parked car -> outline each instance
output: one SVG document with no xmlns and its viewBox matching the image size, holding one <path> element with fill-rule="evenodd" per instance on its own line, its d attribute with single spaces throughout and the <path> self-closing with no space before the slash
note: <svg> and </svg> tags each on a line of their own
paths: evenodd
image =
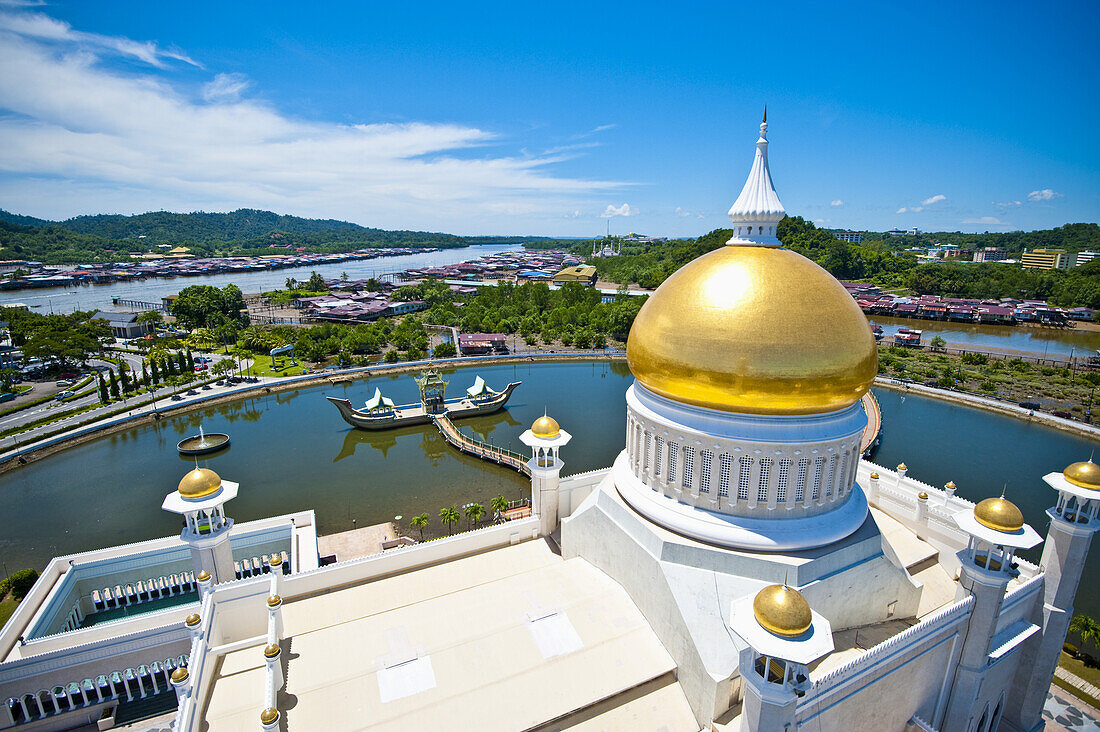
<svg viewBox="0 0 1100 732">
<path fill-rule="evenodd" d="M 1052 413 L 1054 416 L 1066 419 L 1071 419 L 1072 417 L 1071 413 L 1067 411 L 1053 411 Z"/>
<path fill-rule="evenodd" d="M 72 386 L 75 382 L 71 379 L 64 379 L 57 381 L 55 385 L 59 387 L 65 387 Z"/>
<path fill-rule="evenodd" d="M 58 393 L 54 398 L 59 401 L 70 397 L 75 396 L 75 392 L 67 390 Z"/>
<path fill-rule="evenodd" d="M 209 367 L 204 363 L 199 363 L 194 366 L 194 371 L 197 372 L 206 371 Z"/>
<path fill-rule="evenodd" d="M 1033 410 L 1037 410 L 1041 408 L 1040 404 L 1036 402 L 1026 401 L 1019 402 L 1019 406 L 1023 408 Z"/>
</svg>

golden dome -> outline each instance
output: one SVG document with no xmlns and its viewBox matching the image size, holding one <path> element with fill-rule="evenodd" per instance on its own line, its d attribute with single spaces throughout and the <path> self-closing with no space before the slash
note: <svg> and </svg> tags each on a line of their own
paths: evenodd
<svg viewBox="0 0 1100 732">
<path fill-rule="evenodd" d="M 198 624 L 201 620 L 200 615 L 193 613 L 188 615 L 185 621 L 185 625 L 192 627 Z"/>
<path fill-rule="evenodd" d="M 922 500 L 927 500 L 928 496 L 927 492 L 922 491 L 918 493 L 918 498 Z"/>
<path fill-rule="evenodd" d="M 560 427 L 556 420 L 545 414 L 540 417 L 532 424 L 531 429 L 532 434 L 536 437 L 546 439 L 552 439 L 558 437 L 560 432 Z"/>
<path fill-rule="evenodd" d="M 269 562 L 269 566 L 276 567 L 282 565 L 282 556 L 278 554 L 275 554 L 270 557 Z"/>
<path fill-rule="evenodd" d="M 897 470 L 900 471 L 906 471 L 907 467 L 905 463 L 903 462 L 897 466 Z"/>
<path fill-rule="evenodd" d="M 177 667 L 171 674 L 170 678 L 173 682 L 180 683 L 188 678 L 188 671 L 186 667 Z"/>
<path fill-rule="evenodd" d="M 877 472 L 872 472 L 869 477 L 874 480 L 878 480 L 880 476 Z"/>
<path fill-rule="evenodd" d="M 271 725 L 279 719 L 279 714 L 278 710 L 272 707 L 273 708 L 268 708 L 262 711 L 260 715 L 260 720 L 263 725 Z"/>
<path fill-rule="evenodd" d="M 1063 472 L 1065 479 L 1070 483 L 1079 487 L 1094 490 L 1100 490 L 1100 466 L 1090 460 L 1086 462 L 1076 462 L 1067 467 Z"/>
<path fill-rule="evenodd" d="M 949 491 L 955 490 L 957 488 L 956 484 L 952 481 L 948 481 L 945 485 L 945 489 Z"/>
<path fill-rule="evenodd" d="M 205 570 L 201 570 L 197 576 L 196 574 L 196 579 L 201 582 L 203 582 L 210 579 L 210 574 Z"/>
<path fill-rule="evenodd" d="M 867 392 L 877 372 L 877 348 L 866 319 L 854 300 L 831 274 L 808 259 L 792 251 L 775 247 L 727 245 L 690 262 L 667 279 L 642 307 L 631 329 L 627 346 L 628 365 L 638 382 L 657 394 L 682 403 L 733 412 L 788 415 L 824 413 L 853 405 Z"/>
<path fill-rule="evenodd" d="M 273 658 L 279 655 L 281 650 L 279 645 L 275 644 L 269 644 L 264 649 L 264 656 L 267 658 Z"/>
<path fill-rule="evenodd" d="M 1019 508 L 1010 501 L 1002 497 L 996 498 L 987 498 L 976 505 L 974 511 L 975 518 L 980 524 L 995 530 L 1005 532 L 1017 532 L 1024 526 L 1024 518 Z"/>
<path fill-rule="evenodd" d="M 282 603 L 282 599 L 279 595 L 275 594 L 270 596 L 267 601 L 267 605 L 270 607 L 277 607 Z"/>
<path fill-rule="evenodd" d="M 221 478 L 213 471 L 208 468 L 197 468 L 187 473 L 178 485 L 178 492 L 183 498 L 192 500 L 206 497 L 217 492 L 221 486 Z"/>
<path fill-rule="evenodd" d="M 811 627 L 812 615 L 809 605 L 800 592 L 785 585 L 777 585 L 767 586 L 757 594 L 753 602 L 753 612 L 758 623 L 767 630 L 775 634 L 788 637 L 799 636 Z"/>
</svg>

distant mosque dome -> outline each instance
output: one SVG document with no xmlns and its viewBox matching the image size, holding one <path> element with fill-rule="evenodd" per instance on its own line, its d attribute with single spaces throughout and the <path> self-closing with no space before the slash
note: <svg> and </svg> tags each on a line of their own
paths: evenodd
<svg viewBox="0 0 1100 732">
<path fill-rule="evenodd" d="M 785 584 L 781 585 L 776 584 L 764 588 L 756 596 L 753 602 L 753 613 L 758 623 L 769 632 L 786 637 L 798 636 L 806 632 L 812 626 L 812 614 L 809 604 L 801 593 Z"/>
<path fill-rule="evenodd" d="M 532 434 L 536 437 L 546 439 L 552 439 L 557 437 L 560 433 L 559 422 L 545 414 L 540 417 L 532 424 L 531 429 Z"/>
<path fill-rule="evenodd" d="M 190 500 L 200 499 L 216 493 L 221 487 L 222 482 L 218 474 L 208 468 L 197 468 L 187 473 L 178 485 L 178 493 L 184 498 Z"/>
<path fill-rule="evenodd" d="M 1064 469 L 1063 474 L 1064 478 L 1071 484 L 1087 489 L 1100 491 L 1100 465 L 1093 462 L 1090 457 L 1089 461 L 1074 463 Z"/>
<path fill-rule="evenodd" d="M 1002 497 L 986 498 L 976 505 L 974 511 L 974 517 L 980 524 L 997 531 L 1012 533 L 1019 531 L 1024 525 L 1024 518 L 1020 509 L 1012 502 Z"/>
</svg>

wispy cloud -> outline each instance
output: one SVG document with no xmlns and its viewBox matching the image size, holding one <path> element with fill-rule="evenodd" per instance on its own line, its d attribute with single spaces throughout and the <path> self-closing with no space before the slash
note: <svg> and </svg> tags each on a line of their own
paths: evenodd
<svg viewBox="0 0 1100 732">
<path fill-rule="evenodd" d="M 922 201 L 921 204 L 923 206 L 929 206 L 946 200 L 946 196 L 942 194 L 936 194 Z"/>
<path fill-rule="evenodd" d="M 993 202 L 993 205 L 1003 211 L 1008 209 L 1022 206 L 1022 202 L 1018 200 L 1002 202 Z"/>
<path fill-rule="evenodd" d="M 608 205 L 605 210 L 600 216 L 602 218 L 611 218 L 620 216 L 627 217 L 638 214 L 637 209 L 633 209 L 628 203 L 623 203 L 619 208 L 612 205 Z"/>
<path fill-rule="evenodd" d="M 911 207 L 900 207 L 896 212 L 897 214 L 912 213 L 917 213 L 923 211 L 923 206 L 915 206 Z"/>
<path fill-rule="evenodd" d="M 961 222 L 962 224 L 997 226 L 1007 226 L 1011 225 L 1001 221 L 998 218 L 990 216 L 982 216 L 982 217 L 970 219 L 966 219 Z"/>
<path fill-rule="evenodd" d="M 840 199 L 836 199 L 830 202 L 830 206 L 834 207 L 838 207 L 843 206 L 845 202 Z"/>
<path fill-rule="evenodd" d="M 1064 194 L 1060 193 L 1048 188 L 1049 189 L 1034 190 L 1027 195 L 1027 199 L 1032 202 L 1049 201 L 1058 198 L 1064 197 Z"/>
<path fill-rule="evenodd" d="M 946 196 L 942 194 L 937 194 L 923 200 L 920 205 L 904 206 L 897 209 L 896 214 L 913 213 L 917 213 L 922 212 L 925 208 L 947 200 Z"/>
<path fill-rule="evenodd" d="M 624 188 L 627 183 L 563 176 L 552 171 L 562 153 L 530 155 L 500 153 L 501 135 L 495 131 L 437 121 L 344 124 L 296 118 L 256 98 L 242 97 L 250 82 L 238 74 L 218 73 L 197 89 L 159 71 L 174 60 L 202 68 L 184 52 L 151 43 L 81 32 L 40 12 L 0 9 L 0 177 L 0 198 L 7 208 L 56 215 L 98 211 L 227 210 L 245 205 L 301 215 L 346 218 L 375 226 L 462 231 L 500 230 L 537 221 L 561 221 L 561 212 L 593 207 L 593 194 Z M 144 63 L 121 71 L 107 62 L 121 56 Z M 615 215 L 636 213 L 625 205 Z"/>
</svg>

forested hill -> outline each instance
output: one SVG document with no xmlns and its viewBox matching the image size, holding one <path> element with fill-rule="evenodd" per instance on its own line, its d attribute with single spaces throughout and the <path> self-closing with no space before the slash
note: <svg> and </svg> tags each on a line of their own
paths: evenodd
<svg viewBox="0 0 1100 732">
<path fill-rule="evenodd" d="M 161 251 L 160 245 L 185 246 L 196 256 L 227 254 L 267 254 L 271 245 L 287 245 L 313 252 L 344 252 L 363 247 L 433 247 L 448 248 L 482 244 L 517 244 L 552 241 L 544 237 L 490 236 L 464 237 L 450 234 L 418 231 L 395 231 L 364 227 L 350 222 L 328 219 L 309 219 L 250 209 L 241 209 L 230 213 L 189 213 L 153 212 L 131 216 L 115 215 L 78 216 L 64 221 L 49 221 L 15 214 L 0 210 L 0 259 L 32 259 L 50 263 L 78 263 L 125 260 L 128 254 Z"/>
<path fill-rule="evenodd" d="M 1064 249 L 1068 252 L 1100 249 L 1100 225 L 1093 223 L 1073 223 L 1047 230 L 1003 232 L 988 232 L 980 234 L 969 234 L 958 232 L 935 232 L 923 233 L 913 236 L 886 237 L 891 249 L 902 249 L 914 246 L 924 247 L 942 245 L 953 245 L 972 250 L 984 247 L 999 247 L 1013 254 L 1038 248 Z M 880 234 L 865 235 L 865 241 L 883 238 Z"/>
</svg>

